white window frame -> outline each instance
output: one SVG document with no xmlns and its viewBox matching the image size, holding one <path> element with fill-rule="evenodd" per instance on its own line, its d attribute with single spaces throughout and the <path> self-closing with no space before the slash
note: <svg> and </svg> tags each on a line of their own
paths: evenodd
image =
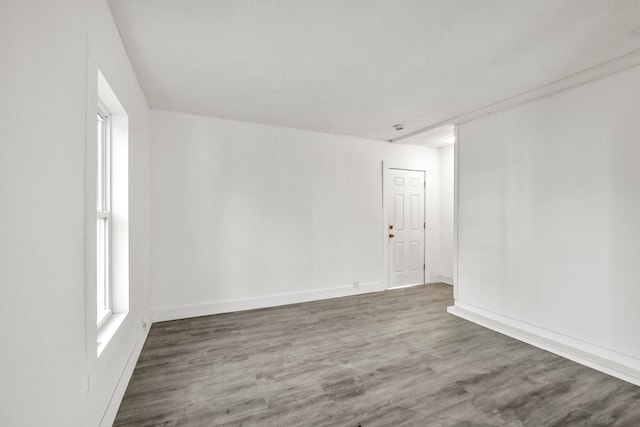
<svg viewBox="0 0 640 427">
<path fill-rule="evenodd" d="M 111 185 L 111 152 L 112 146 L 111 135 L 111 113 L 99 98 L 97 112 L 97 133 L 98 141 L 97 146 L 96 213 L 96 259 L 97 263 L 96 274 L 96 290 L 97 326 L 99 330 L 108 320 L 113 312 L 112 303 L 112 236 Z"/>
<path fill-rule="evenodd" d="M 92 164 L 86 169 L 93 172 L 87 175 L 87 184 L 92 187 L 90 193 L 94 196 L 89 199 L 87 209 L 89 229 L 90 233 L 88 239 L 92 261 L 87 264 L 92 290 L 87 294 L 91 296 L 91 301 L 87 300 L 94 308 L 88 312 L 93 314 L 89 319 L 96 328 L 97 355 L 99 359 L 128 316 L 129 310 L 129 175 L 128 167 L 129 145 L 129 116 L 117 96 L 98 68 L 96 84 L 97 96 L 93 101 L 90 109 L 92 126 L 89 140 L 94 142 L 87 152 L 91 154 L 86 160 Z"/>
</svg>

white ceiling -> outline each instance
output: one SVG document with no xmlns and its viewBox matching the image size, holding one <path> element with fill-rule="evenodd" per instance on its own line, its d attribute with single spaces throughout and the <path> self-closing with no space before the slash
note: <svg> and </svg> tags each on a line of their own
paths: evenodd
<svg viewBox="0 0 640 427">
<path fill-rule="evenodd" d="M 640 50 L 640 0 L 231 0 L 109 0 L 110 7 L 145 94 L 152 108 L 380 139 L 391 139 L 440 123 L 534 89 L 602 63 Z M 397 122 L 406 125 L 400 133 L 392 128 Z"/>
<path fill-rule="evenodd" d="M 453 125 L 444 125 L 401 140 L 397 143 L 415 145 L 434 148 L 440 148 L 454 144 L 452 140 L 447 139 L 450 137 L 454 137 L 455 133 Z"/>
</svg>

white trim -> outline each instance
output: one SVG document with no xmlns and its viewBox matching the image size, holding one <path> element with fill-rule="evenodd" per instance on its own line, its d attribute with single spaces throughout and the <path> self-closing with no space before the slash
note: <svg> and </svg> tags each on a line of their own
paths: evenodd
<svg viewBox="0 0 640 427">
<path fill-rule="evenodd" d="M 383 223 L 381 239 L 382 245 L 382 284 L 384 289 L 388 289 L 390 281 L 389 278 L 389 265 L 388 258 L 389 260 L 388 235 L 388 215 L 386 207 L 387 200 L 386 191 L 387 173 L 388 169 L 386 167 L 385 161 L 381 161 L 381 180 L 382 188 L 381 186 L 382 196 L 382 218 Z M 426 193 L 425 198 L 426 200 Z"/>
<path fill-rule="evenodd" d="M 431 277 L 430 267 L 427 263 L 427 227 L 432 225 L 427 223 L 427 182 L 429 182 L 429 176 L 425 166 L 418 161 L 412 160 L 405 160 L 401 162 L 391 161 L 382 161 L 382 204 L 383 216 L 382 239 L 383 252 L 382 267 L 382 283 L 385 289 L 397 289 L 405 286 L 401 286 L 391 287 L 389 264 L 389 240 L 388 235 L 389 231 L 388 226 L 389 222 L 389 218 L 386 204 L 388 196 L 387 191 L 387 185 L 389 178 L 389 169 L 395 169 L 423 172 L 425 181 L 424 198 L 424 221 L 426 225 L 423 230 L 424 234 L 424 243 L 423 262 L 425 266 L 423 280 L 427 282 L 427 278 Z"/>
<path fill-rule="evenodd" d="M 458 300 L 459 288 L 459 208 L 459 174 L 460 144 L 460 138 L 459 125 L 454 125 L 454 135 L 455 139 L 454 144 L 454 193 L 453 228 L 453 276 L 450 284 L 454 286 L 454 293 L 453 291 L 454 300 Z"/>
<path fill-rule="evenodd" d="M 613 376 L 636 385 L 640 386 L 640 359 L 636 358 L 561 334 L 516 320 L 473 306 L 456 301 L 454 306 L 448 307 L 447 311 L 454 315 L 508 336 L 561 356 L 578 363 Z"/>
<path fill-rule="evenodd" d="M 481 118 L 487 115 L 513 108 L 541 98 L 547 97 L 629 69 L 640 64 L 640 49 L 628 54 L 594 66 L 544 85 L 472 111 L 461 114 L 431 125 L 408 133 L 390 140 L 390 142 L 397 142 L 429 131 L 447 125 L 464 123 Z"/>
<path fill-rule="evenodd" d="M 424 161 L 418 160 L 407 159 L 400 161 L 395 161 L 383 160 L 383 169 L 391 169 L 412 170 L 426 172 Z"/>
<path fill-rule="evenodd" d="M 396 286 L 388 288 L 388 290 L 396 290 L 400 289 L 409 288 L 417 286 L 421 286 L 431 284 L 429 283 L 414 283 L 416 284 L 412 284 L 406 285 Z"/>
<path fill-rule="evenodd" d="M 97 357 L 99 357 L 115 334 L 120 326 L 124 321 L 128 313 L 113 313 L 109 310 L 110 314 L 104 319 L 98 327 L 97 338 Z"/>
<path fill-rule="evenodd" d="M 99 425 L 101 427 L 109 427 L 113 425 L 119 408 L 130 380 L 142 350 L 143 346 L 146 341 L 150 329 L 148 326 L 138 337 L 118 380 L 117 384 L 106 407 Z"/>
<path fill-rule="evenodd" d="M 153 322 L 157 322 L 210 315 L 292 304 L 347 296 L 380 291 L 384 290 L 382 282 L 360 283 L 359 288 L 355 289 L 351 286 L 329 288 L 304 292 L 275 295 L 246 299 L 231 300 L 212 302 L 204 304 L 170 307 L 158 307 L 152 309 L 153 317 Z"/>
<path fill-rule="evenodd" d="M 453 278 L 449 276 L 443 275 L 432 274 L 431 277 L 430 283 L 441 282 L 449 285 L 453 285 Z"/>
<path fill-rule="evenodd" d="M 107 310 L 104 315 L 103 315 L 101 320 L 97 323 L 98 337 L 98 341 L 100 341 L 100 334 L 99 332 L 101 328 L 105 325 L 110 318 L 113 313 L 111 309 Z M 100 311 L 98 310 L 97 314 L 99 319 L 100 315 Z M 99 350 L 98 355 L 100 352 Z"/>
<path fill-rule="evenodd" d="M 105 219 L 110 220 L 111 218 L 111 212 L 107 211 L 97 211 L 96 214 L 97 219 Z"/>
</svg>

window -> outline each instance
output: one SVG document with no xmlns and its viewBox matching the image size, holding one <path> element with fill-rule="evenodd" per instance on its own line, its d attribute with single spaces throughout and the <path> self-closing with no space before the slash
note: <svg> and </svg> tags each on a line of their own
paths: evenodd
<svg viewBox="0 0 640 427">
<path fill-rule="evenodd" d="M 95 244 L 91 244 L 90 259 L 96 259 L 95 272 L 91 267 L 92 275 L 91 285 L 95 290 L 95 298 L 90 304 L 96 307 L 96 315 L 91 317 L 91 321 L 97 329 L 97 355 L 100 356 L 125 319 L 129 310 L 129 257 L 128 164 L 129 140 L 128 115 L 112 89 L 98 69 L 97 78 L 97 97 L 96 108 L 90 118 L 92 126 L 96 126 L 96 139 L 87 158 L 91 163 L 87 170 L 91 170 L 91 187 L 95 188 L 95 198 L 88 199 L 87 213 L 94 215 L 88 223 L 91 227 L 89 236 L 95 236 Z"/>
<path fill-rule="evenodd" d="M 112 313 L 111 298 L 111 231 L 112 227 L 111 220 L 111 150 L 110 115 L 104 106 L 99 105 L 97 115 L 97 181 L 96 195 L 97 223 L 96 250 L 97 262 L 96 266 L 97 308 L 97 323 L 99 329 Z"/>
</svg>

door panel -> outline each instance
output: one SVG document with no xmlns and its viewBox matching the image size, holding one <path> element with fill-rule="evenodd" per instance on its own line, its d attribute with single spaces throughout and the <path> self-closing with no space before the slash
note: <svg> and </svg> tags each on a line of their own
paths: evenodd
<svg viewBox="0 0 640 427">
<path fill-rule="evenodd" d="M 396 230 L 404 230 L 404 194 L 395 194 L 394 197 L 393 221 Z"/>
<path fill-rule="evenodd" d="M 425 175 L 423 171 L 418 171 L 395 169 L 388 169 L 389 176 L 387 192 L 387 209 L 389 221 L 389 255 L 390 277 L 389 286 L 393 287 L 424 283 L 425 279 L 424 251 L 425 243 Z"/>
<path fill-rule="evenodd" d="M 421 242 L 417 241 L 410 242 L 409 270 L 414 271 L 418 270 L 420 264 L 420 243 Z"/>
<path fill-rule="evenodd" d="M 410 222 L 411 230 L 417 230 L 422 229 L 423 223 L 421 216 L 421 211 L 420 207 L 423 202 L 422 197 L 413 193 L 411 196 L 410 210 L 410 214 L 411 220 Z"/>
<path fill-rule="evenodd" d="M 397 273 L 402 273 L 405 267 L 404 264 L 404 242 L 397 242 L 397 241 L 393 243 L 393 261 L 394 259 L 393 267 L 393 271 Z"/>
</svg>

